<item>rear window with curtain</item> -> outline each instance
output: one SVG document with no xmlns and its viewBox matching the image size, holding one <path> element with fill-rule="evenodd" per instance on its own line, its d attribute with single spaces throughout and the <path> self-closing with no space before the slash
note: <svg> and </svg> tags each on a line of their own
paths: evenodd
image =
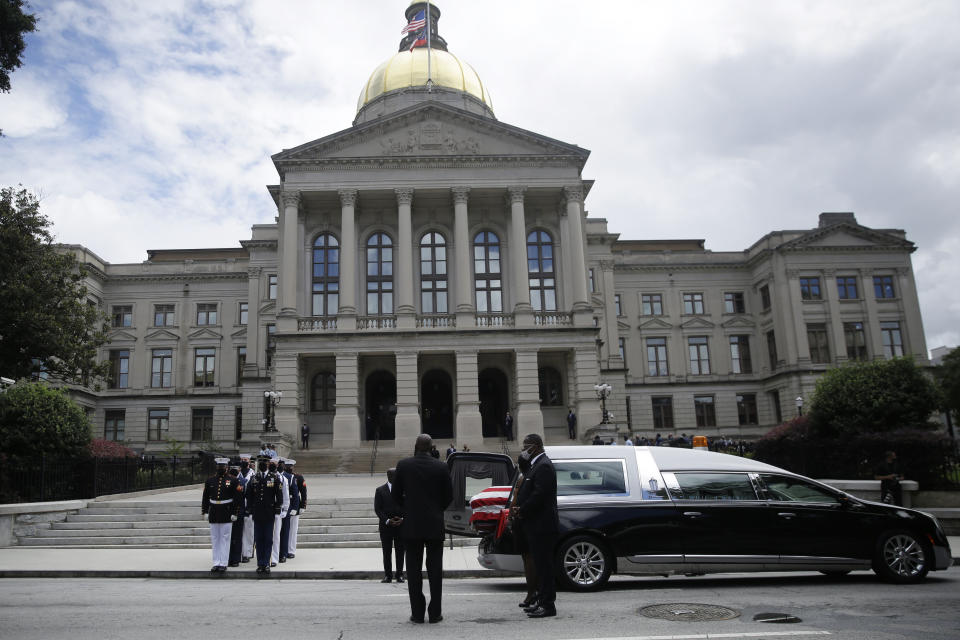
<svg viewBox="0 0 960 640">
<path fill-rule="evenodd" d="M 602 460 L 554 461 L 557 477 L 557 496 L 584 495 L 627 495 L 624 461 L 619 460 Z"/>
</svg>

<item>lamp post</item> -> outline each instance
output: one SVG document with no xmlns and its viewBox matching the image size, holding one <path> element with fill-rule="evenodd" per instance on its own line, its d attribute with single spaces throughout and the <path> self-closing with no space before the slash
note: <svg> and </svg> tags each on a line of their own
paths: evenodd
<svg viewBox="0 0 960 640">
<path fill-rule="evenodd" d="M 612 391 L 612 386 L 606 383 L 602 382 L 595 385 L 594 388 L 596 394 L 601 403 L 602 417 L 601 424 L 608 424 L 609 418 L 610 417 L 606 409 L 605 404 L 607 398 Z"/>
<path fill-rule="evenodd" d="M 795 400 L 796 408 L 797 408 L 798 416 L 802 416 L 802 412 L 804 401 L 802 396 L 798 396 Z"/>
<path fill-rule="evenodd" d="M 269 401 L 269 422 L 265 421 L 265 431 L 269 431 L 273 432 L 277 431 L 275 421 L 275 415 L 276 407 L 279 403 L 282 397 L 282 392 L 278 391 L 269 390 L 264 392 L 264 397 Z"/>
</svg>

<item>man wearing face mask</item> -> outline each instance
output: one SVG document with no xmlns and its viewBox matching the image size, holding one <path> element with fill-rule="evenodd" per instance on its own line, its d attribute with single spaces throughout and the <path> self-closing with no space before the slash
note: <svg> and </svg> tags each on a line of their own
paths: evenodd
<svg viewBox="0 0 960 640">
<path fill-rule="evenodd" d="M 256 573 L 269 575 L 275 517 L 281 512 L 282 505 L 281 484 L 275 472 L 270 472 L 268 466 L 269 457 L 261 456 L 258 460 L 258 470 L 251 478 L 247 485 L 245 493 L 247 511 L 251 513 L 254 525 L 254 536 L 258 568 Z"/>
<path fill-rule="evenodd" d="M 545 453 L 542 438 L 535 433 L 524 437 L 521 456 L 530 461 L 530 469 L 518 491 L 514 515 L 519 520 L 528 549 L 533 559 L 537 580 L 537 602 L 524 609 L 530 618 L 542 618 L 556 616 L 555 600 L 556 594 L 553 559 L 559 528 L 557 504 L 557 483 L 555 467 Z"/>
<path fill-rule="evenodd" d="M 253 556 L 254 532 L 252 514 L 244 508 L 243 527 L 243 532 L 241 546 L 241 563 L 248 563 Z M 240 454 L 240 468 L 239 477 L 244 488 L 253 476 L 255 472 L 250 463 L 251 454 Z"/>
<path fill-rule="evenodd" d="M 283 523 L 286 518 L 289 511 L 290 498 L 289 491 L 289 484 L 284 473 L 283 459 L 278 457 L 270 460 L 268 468 L 275 475 L 280 486 L 282 503 L 280 512 L 275 517 L 275 519 L 270 564 L 271 567 L 276 567 L 280 560 L 281 540 L 281 536 L 283 528 Z M 286 559 L 284 556 L 284 563 Z"/>
<path fill-rule="evenodd" d="M 242 497 L 242 489 L 234 478 L 227 476 L 228 458 L 216 458 L 216 474 L 205 482 L 202 498 L 201 510 L 203 515 L 208 516 L 213 554 L 213 565 L 211 572 L 226 572 L 229 561 L 230 545 L 232 525 L 237 519 L 238 508 Z"/>
<path fill-rule="evenodd" d="M 521 454 L 517 461 L 518 469 L 521 475 L 518 481 L 517 489 L 514 493 L 509 507 L 510 511 L 510 526 L 514 541 L 523 561 L 524 574 L 527 591 L 526 597 L 520 602 L 519 606 L 524 609 L 536 605 L 538 598 L 537 590 L 538 586 L 537 576 L 532 555 L 528 546 L 521 522 L 516 518 L 515 509 L 519 492 L 530 471 L 530 463 L 529 456 Z"/>
</svg>

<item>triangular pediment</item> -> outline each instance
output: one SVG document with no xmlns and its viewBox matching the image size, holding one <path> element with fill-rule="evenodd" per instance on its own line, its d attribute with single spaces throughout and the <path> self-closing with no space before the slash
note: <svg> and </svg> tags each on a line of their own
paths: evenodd
<svg viewBox="0 0 960 640">
<path fill-rule="evenodd" d="M 189 339 L 194 341 L 199 340 L 222 340 L 222 334 L 205 327 L 197 330 L 189 334 L 188 335 Z"/>
<path fill-rule="evenodd" d="M 367 123 L 362 124 L 276 154 L 273 159 L 278 168 L 305 164 L 378 159 L 384 161 L 417 158 L 468 158 L 516 156 L 521 157 L 568 157 L 572 163 L 583 164 L 590 152 L 585 149 L 444 104 L 425 102 Z"/>
<path fill-rule="evenodd" d="M 110 333 L 109 338 L 109 342 L 112 344 L 128 342 L 136 342 L 137 338 L 136 335 L 125 330 L 117 330 Z"/>
<path fill-rule="evenodd" d="M 619 320 L 618 319 L 617 324 L 619 330 L 624 330 L 629 331 L 631 328 L 629 324 L 625 322 Z"/>
<path fill-rule="evenodd" d="M 642 330 L 656 330 L 661 329 L 665 330 L 674 328 L 672 324 L 658 317 L 654 317 L 642 322 L 639 328 Z"/>
<path fill-rule="evenodd" d="M 782 250 L 852 249 L 856 250 L 871 249 L 902 249 L 911 251 L 916 247 L 913 243 L 895 235 L 887 232 L 875 230 L 852 223 L 844 222 L 813 230 L 780 246 Z"/>
<path fill-rule="evenodd" d="M 230 338 L 237 340 L 245 339 L 247 335 L 247 328 L 248 327 L 244 326 L 230 334 Z"/>
<path fill-rule="evenodd" d="M 734 316 L 722 322 L 722 327 L 727 328 L 752 328 L 756 326 L 755 322 L 747 316 Z"/>
<path fill-rule="evenodd" d="M 702 317 L 692 317 L 681 323 L 681 328 L 686 329 L 711 329 L 716 325 Z"/>
<path fill-rule="evenodd" d="M 179 335 L 166 329 L 156 329 L 146 334 L 145 339 L 148 342 L 162 342 L 177 341 L 181 338 Z"/>
<path fill-rule="evenodd" d="M 275 313 L 276 309 L 276 301 L 269 301 L 262 304 L 258 309 L 258 315 L 271 315 Z"/>
</svg>

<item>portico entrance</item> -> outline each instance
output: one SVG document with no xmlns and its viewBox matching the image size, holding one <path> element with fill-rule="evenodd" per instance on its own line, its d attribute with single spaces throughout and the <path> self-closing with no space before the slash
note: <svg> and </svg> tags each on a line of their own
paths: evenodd
<svg viewBox="0 0 960 640">
<path fill-rule="evenodd" d="M 506 375 L 498 368 L 487 368 L 480 372 L 478 379 L 480 412 L 482 421 L 482 431 L 483 437 L 500 437 L 502 434 L 503 420 L 506 412 L 509 408 L 508 383 Z"/>
<path fill-rule="evenodd" d="M 422 427 L 424 432 L 430 435 L 435 439 L 448 439 L 453 437 L 453 405 L 452 382 L 450 376 L 444 370 L 434 369 L 424 375 L 421 382 L 420 398 Z"/>
<path fill-rule="evenodd" d="M 380 370 L 372 373 L 367 377 L 365 388 L 365 440 L 393 440 L 395 436 L 395 421 L 397 410 L 396 403 L 397 399 L 396 380 L 393 374 L 387 371 Z"/>
</svg>

